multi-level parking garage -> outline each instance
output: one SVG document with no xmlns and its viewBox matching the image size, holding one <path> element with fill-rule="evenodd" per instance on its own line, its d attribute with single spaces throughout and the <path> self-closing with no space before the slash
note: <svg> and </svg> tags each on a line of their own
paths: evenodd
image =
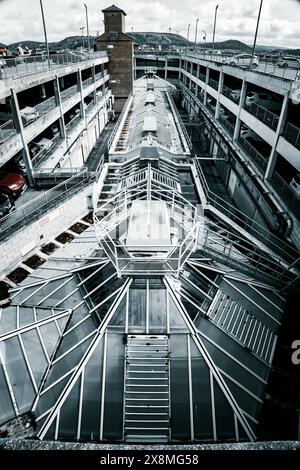
<svg viewBox="0 0 300 470">
<path fill-rule="evenodd" d="M 299 326 L 298 315 L 290 302 L 299 295 L 300 274 L 296 211 L 274 186 L 280 160 L 294 168 L 293 151 L 298 149 L 287 132 L 292 114 L 291 82 L 277 77 L 264 81 L 263 75 L 183 55 L 167 65 L 176 69 L 170 78 L 168 69 L 160 73 L 150 61 L 142 65 L 148 71 L 135 82 L 115 126 L 106 125 L 115 98 L 122 102 L 127 88 L 117 87 L 122 67 L 126 67 L 128 86 L 133 62 L 123 62 L 124 11 L 114 6 L 104 10 L 107 32 L 99 39 L 110 46 L 121 37 L 120 55 L 94 54 L 84 60 L 65 57 L 69 64 L 53 62 L 51 67 L 40 71 L 37 64 L 21 68 L 13 86 L 9 74 L 3 80 L 3 115 L 5 119 L 2 147 L 3 167 L 22 151 L 30 187 L 20 199 L 33 189 L 41 193 L 1 220 L 0 343 L 0 436 L 14 439 L 28 437 L 41 440 L 110 443 L 158 443 L 249 442 L 261 439 L 298 439 L 297 381 L 292 378 L 288 342 Z M 262 114 L 261 105 L 250 103 L 252 95 L 271 91 L 277 108 Z M 40 154 L 32 151 L 41 141 L 52 140 L 59 139 Z M 255 139 L 250 131 L 261 137 L 262 145 L 253 151 Z M 187 129 L 195 129 L 199 142 L 192 142 Z M 118 35 L 109 36 L 110 21 Z"/>
<path fill-rule="evenodd" d="M 293 190 L 291 183 L 299 172 L 300 151 L 299 144 L 300 133 L 299 108 L 299 88 L 297 84 L 297 71 L 272 68 L 261 65 L 258 71 L 251 71 L 222 64 L 219 57 L 206 59 L 193 53 L 178 55 L 172 53 L 164 58 L 164 54 L 154 55 L 138 53 L 135 60 L 135 68 L 137 77 L 146 70 L 152 67 L 160 77 L 166 78 L 181 87 L 184 101 L 183 105 L 192 119 L 205 119 L 206 130 L 199 126 L 204 137 L 214 140 L 216 144 L 222 140 L 223 144 L 219 146 L 219 151 L 225 153 L 227 159 L 233 156 L 231 168 L 218 163 L 223 180 L 233 200 L 238 200 L 241 205 L 241 191 L 246 206 L 251 206 L 252 213 L 259 199 L 258 193 L 269 193 L 271 198 L 265 197 L 266 205 L 264 217 L 269 226 L 276 230 L 276 225 L 281 225 L 284 232 L 299 246 L 299 216 L 297 192 Z M 235 166 L 235 174 L 229 171 L 237 160 L 241 162 L 246 160 L 249 170 L 241 172 Z M 256 193 L 254 206 L 251 198 L 245 197 L 245 188 L 250 195 Z M 243 181 L 241 190 L 233 182 L 237 178 L 238 182 Z M 216 145 L 209 155 L 217 154 Z M 277 213 L 278 217 L 276 222 L 273 215 Z"/>
</svg>

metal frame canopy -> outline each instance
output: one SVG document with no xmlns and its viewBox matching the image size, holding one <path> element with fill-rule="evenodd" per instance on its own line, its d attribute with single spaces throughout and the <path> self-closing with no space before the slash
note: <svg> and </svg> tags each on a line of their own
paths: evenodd
<svg viewBox="0 0 300 470">
<path fill-rule="evenodd" d="M 45 263 L 34 271 L 19 285 L 11 289 L 8 305 L 0 309 L 0 430 L 12 429 L 16 418 L 32 411 L 36 425 L 36 436 L 40 439 L 158 443 L 254 440 L 265 389 L 276 345 L 285 299 L 277 291 L 278 285 L 292 273 L 260 243 L 223 217 L 201 212 L 199 195 L 191 181 L 195 170 L 194 164 L 178 165 L 157 155 L 147 157 L 147 153 L 129 162 L 107 164 L 95 185 L 94 202 L 94 222 L 82 233 L 50 255 Z M 129 238 L 136 226 L 128 224 L 136 215 L 134 208 L 139 202 L 146 212 L 140 216 L 149 225 L 152 216 L 158 217 L 163 227 L 163 244 L 160 238 L 156 247 L 152 238 L 144 247 Z M 184 188 L 189 181 L 188 200 Z M 166 232 L 170 240 L 170 247 L 165 242 Z M 149 236 L 151 232 L 148 226 L 145 232 Z M 160 210 L 151 212 L 156 205 Z"/>
</svg>

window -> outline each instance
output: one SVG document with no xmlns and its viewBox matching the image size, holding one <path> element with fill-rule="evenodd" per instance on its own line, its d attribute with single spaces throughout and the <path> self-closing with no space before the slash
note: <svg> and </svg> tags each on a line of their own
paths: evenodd
<svg viewBox="0 0 300 470">
<path fill-rule="evenodd" d="M 112 39 L 116 39 L 118 35 L 118 33 L 114 31 L 110 31 L 109 34 L 109 38 Z"/>
</svg>

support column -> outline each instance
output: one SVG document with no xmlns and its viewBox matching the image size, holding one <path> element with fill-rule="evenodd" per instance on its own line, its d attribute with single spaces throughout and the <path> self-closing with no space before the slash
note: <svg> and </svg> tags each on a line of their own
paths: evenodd
<svg viewBox="0 0 300 470">
<path fill-rule="evenodd" d="M 204 92 L 204 98 L 203 103 L 205 107 L 207 104 L 207 86 L 209 79 L 209 69 L 207 66 L 206 75 L 205 85 Z"/>
<path fill-rule="evenodd" d="M 200 65 L 198 62 L 196 72 L 196 76 L 197 80 L 199 79 L 199 75 Z M 198 96 L 198 92 L 199 86 L 197 82 L 196 81 L 196 86 L 195 93 L 196 99 Z"/>
<path fill-rule="evenodd" d="M 236 120 L 235 128 L 234 133 L 233 140 L 237 140 L 239 136 L 240 131 L 241 123 L 240 117 L 241 111 L 245 103 L 246 96 L 247 92 L 247 84 L 246 80 L 243 80 L 243 82 L 241 92 L 239 107 L 238 114 Z"/>
<path fill-rule="evenodd" d="M 167 56 L 166 55 L 165 62 L 165 76 L 164 77 L 166 81 L 167 79 L 167 74 L 168 60 Z"/>
<path fill-rule="evenodd" d="M 82 78 L 80 69 L 78 69 L 77 72 L 77 79 L 78 91 L 80 92 L 80 96 L 81 100 L 80 101 L 81 117 L 85 120 L 85 125 L 86 123 L 86 118 L 84 102 L 83 95 Z"/>
<path fill-rule="evenodd" d="M 62 138 L 66 138 L 66 130 L 65 126 L 64 117 L 62 106 L 60 91 L 59 80 L 57 76 L 55 76 L 54 83 L 54 90 L 56 105 L 59 107 L 60 111 L 59 125 L 60 129 L 60 133 Z"/>
<path fill-rule="evenodd" d="M 220 113 L 220 96 L 223 89 L 224 79 L 224 75 L 223 71 L 221 71 L 219 76 L 218 91 L 218 95 L 216 104 L 215 115 L 215 119 L 219 119 Z"/>
<path fill-rule="evenodd" d="M 278 154 L 276 150 L 279 138 L 282 134 L 284 131 L 287 121 L 289 94 L 286 94 L 284 98 L 282 106 L 278 124 L 275 136 L 274 144 L 272 148 L 270 157 L 268 163 L 264 179 L 268 179 L 272 178 L 272 177 L 277 160 Z"/>
<path fill-rule="evenodd" d="M 92 77 L 94 86 L 93 95 L 93 103 L 96 104 L 96 80 L 95 75 L 96 77 L 95 68 L 95 64 L 93 64 L 92 69 Z"/>
<path fill-rule="evenodd" d="M 24 129 L 19 107 L 17 96 L 15 90 L 11 88 L 11 104 L 13 120 L 15 126 L 18 133 L 20 134 L 23 147 L 22 152 L 23 157 L 26 168 L 27 175 L 29 187 L 34 185 L 33 170 L 31 158 L 28 146 L 24 134 Z"/>
</svg>

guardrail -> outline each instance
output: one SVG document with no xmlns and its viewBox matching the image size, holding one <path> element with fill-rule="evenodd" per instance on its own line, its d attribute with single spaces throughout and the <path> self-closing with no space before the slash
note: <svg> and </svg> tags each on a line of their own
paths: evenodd
<svg viewBox="0 0 300 470">
<path fill-rule="evenodd" d="M 110 149 L 116 135 L 119 129 L 120 123 L 121 123 L 128 106 L 129 103 L 132 98 L 132 93 L 130 93 L 127 99 L 119 116 L 116 123 L 113 131 L 107 143 L 107 148 Z M 107 90 L 108 89 L 105 89 L 105 93 Z"/>
<path fill-rule="evenodd" d="M 62 102 L 63 101 L 69 98 L 75 94 L 79 92 L 77 84 L 72 86 L 66 89 L 61 91 L 60 94 Z"/>
<path fill-rule="evenodd" d="M 265 171 L 267 167 L 268 161 L 268 157 L 263 156 L 247 139 L 241 136 L 240 135 L 239 140 L 239 141 L 241 145 L 246 151 L 248 155 L 252 157 L 253 161 L 257 164 L 260 170 Z"/>
<path fill-rule="evenodd" d="M 300 150 L 300 129 L 294 125 L 290 123 L 287 123 L 284 133 L 284 137 L 291 143 Z"/>
<path fill-rule="evenodd" d="M 4 143 L 4 142 L 17 133 L 17 131 L 12 120 L 9 120 L 0 126 L 0 144 Z"/>
<path fill-rule="evenodd" d="M 219 120 L 221 123 L 229 133 L 232 137 L 234 134 L 235 126 L 229 122 L 225 116 L 221 114 L 220 113 Z"/>
<path fill-rule="evenodd" d="M 6 62 L 2 68 L 1 66 L 0 80 L 2 79 L 15 78 L 32 74 L 66 65 L 95 59 L 107 56 L 107 53 L 103 51 L 98 51 L 96 52 L 64 52 L 50 55 L 50 64 L 48 63 L 48 59 L 46 54 L 34 56 L 25 56 L 8 59 L 2 59 Z"/>
<path fill-rule="evenodd" d="M 292 189 L 288 183 L 281 177 L 279 173 L 274 172 L 272 178 L 268 180 L 272 186 L 278 193 L 287 206 L 289 211 L 290 211 L 296 216 L 300 219 L 300 197 L 296 195 L 296 194 Z"/>
<path fill-rule="evenodd" d="M 76 192 L 89 181 L 92 182 L 95 176 L 85 171 L 62 182 L 53 188 L 34 198 L 24 205 L 9 214 L 0 220 L 0 240 L 2 240 L 14 232 L 27 225 L 32 223 L 51 209 L 56 206 L 59 202 L 63 202 L 68 197 Z"/>
<path fill-rule="evenodd" d="M 245 106 L 246 111 L 247 111 L 256 117 L 262 122 L 266 124 L 274 130 L 276 131 L 279 121 L 279 116 L 267 109 L 258 104 L 252 102 L 249 106 Z"/>
<path fill-rule="evenodd" d="M 208 81 L 208 85 L 217 90 L 218 90 L 219 85 L 218 81 L 215 80 L 211 78 L 209 78 Z"/>
<path fill-rule="evenodd" d="M 54 151 L 55 147 L 59 145 L 63 142 L 64 139 L 62 139 L 60 134 L 58 133 L 57 135 L 53 137 L 51 147 L 49 148 L 42 148 L 37 154 L 32 157 L 32 164 L 34 167 L 41 163 L 49 153 Z"/>
<path fill-rule="evenodd" d="M 209 203 L 214 207 L 222 212 L 223 214 L 255 237 L 288 263 L 291 264 L 299 257 L 299 252 L 295 249 L 273 234 L 268 230 L 241 211 L 229 203 L 212 192 L 207 183 L 201 166 L 200 159 L 196 157 L 194 160 L 196 167 L 204 192 Z"/>
</svg>

